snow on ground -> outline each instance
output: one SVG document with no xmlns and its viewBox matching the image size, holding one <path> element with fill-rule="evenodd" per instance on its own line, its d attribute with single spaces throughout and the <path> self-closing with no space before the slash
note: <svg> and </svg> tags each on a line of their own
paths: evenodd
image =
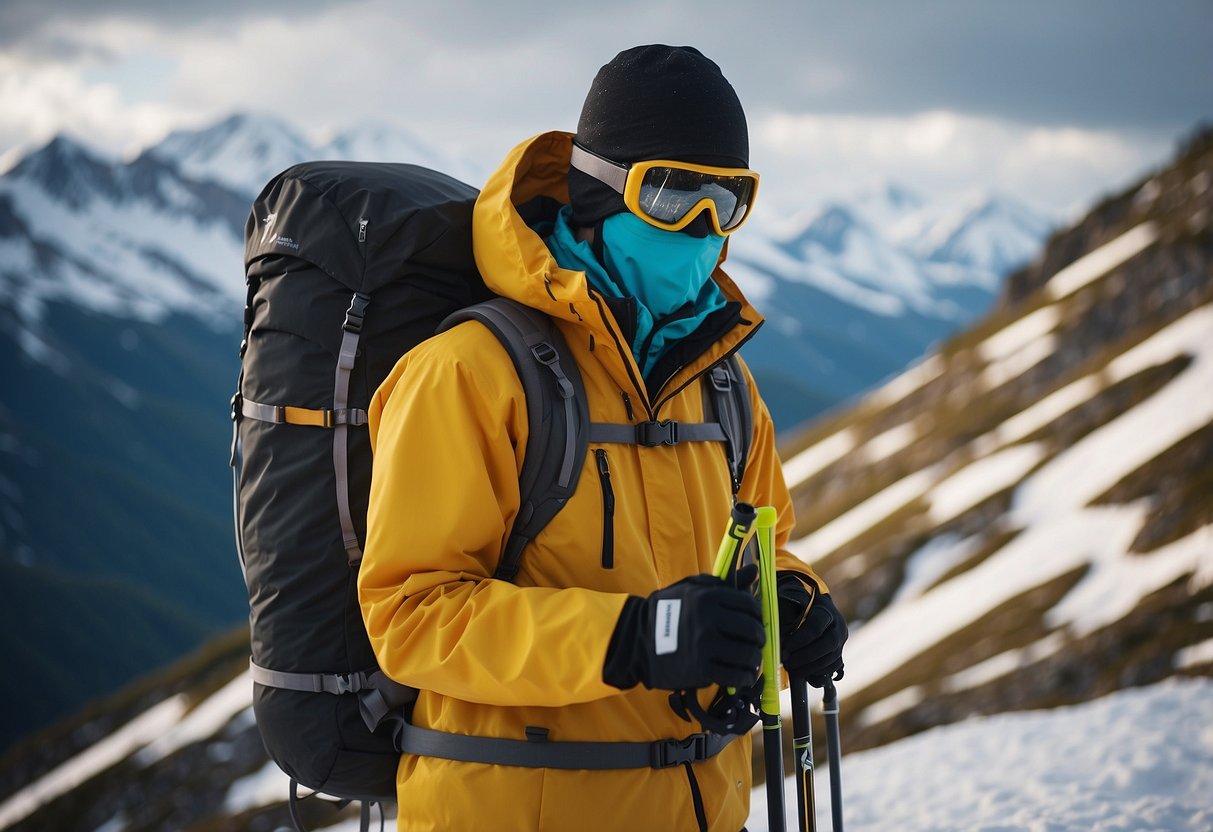
<svg viewBox="0 0 1213 832">
<path fill-rule="evenodd" d="M 915 472 L 894 483 L 811 533 L 788 544 L 788 550 L 806 562 L 810 562 L 832 552 L 923 495 L 938 477 L 935 467 Z"/>
<path fill-rule="evenodd" d="M 0 829 L 24 819 L 39 807 L 66 793 L 129 756 L 133 752 L 170 730 L 181 718 L 187 707 L 186 697 L 181 693 L 165 700 L 146 711 L 104 739 L 68 760 L 0 804 Z"/>
<path fill-rule="evenodd" d="M 1157 240 L 1159 228 L 1152 222 L 1146 222 L 1129 230 L 1095 250 L 1090 252 L 1054 274 L 1044 289 L 1051 298 L 1059 299 L 1074 293 L 1135 256 Z"/>
<path fill-rule="evenodd" d="M 977 459 L 953 473 L 933 487 L 926 496 L 930 504 L 928 515 L 933 524 L 942 525 L 960 516 L 985 500 L 1021 481 L 1025 475 L 1045 457 L 1046 451 L 1042 442 L 1025 445 L 1015 445 Z"/>
<path fill-rule="evenodd" d="M 166 758 L 176 751 L 188 745 L 215 735 L 241 712 L 252 708 L 251 695 L 253 690 L 252 669 L 239 675 L 201 703 L 183 719 L 136 754 L 136 761 L 143 766 L 151 766 Z"/>
<path fill-rule="evenodd" d="M 978 353 L 984 361 L 991 363 L 1006 359 L 1052 333 L 1060 321 L 1060 309 L 1056 306 L 1046 306 L 1018 319 L 988 337 L 976 347 Z"/>
<path fill-rule="evenodd" d="M 901 832 L 1011 832 L 1069 832 L 1163 830 L 1170 832 L 1206 832 L 1213 827 L 1213 679 L 1172 679 L 1155 686 L 1125 690 L 1090 703 L 1055 710 L 1002 714 L 938 728 L 887 746 L 844 756 L 841 780 L 845 827 L 850 832 L 897 830 Z M 815 779 L 818 829 L 830 829 L 829 788 L 826 760 L 820 759 Z M 749 832 L 768 832 L 765 787 L 753 790 Z M 784 783 L 789 830 L 796 830 L 794 780 Z M 839 693 L 845 710 L 845 690 Z"/>
<path fill-rule="evenodd" d="M 875 408 L 887 408 L 908 396 L 940 376 L 946 368 L 944 360 L 937 354 L 932 354 L 878 388 L 866 397 L 865 403 Z"/>
<path fill-rule="evenodd" d="M 847 429 L 833 434 L 800 452 L 782 465 L 785 479 L 790 485 L 802 482 L 840 459 L 856 447 L 856 439 L 853 430 Z"/>
</svg>

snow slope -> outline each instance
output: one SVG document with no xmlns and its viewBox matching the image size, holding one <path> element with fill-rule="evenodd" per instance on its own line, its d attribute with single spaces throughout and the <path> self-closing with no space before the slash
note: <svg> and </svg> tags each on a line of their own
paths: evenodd
<svg viewBox="0 0 1213 832">
<path fill-rule="evenodd" d="M 1083 705 L 1046 711 L 1007 713 L 937 728 L 884 747 L 844 756 L 841 771 L 845 828 L 851 832 L 899 830 L 906 832 L 1011 832 L 1068 832 L 1165 830 L 1169 832 L 1206 832 L 1213 827 L 1213 679 L 1174 679 L 1147 688 L 1129 689 Z M 816 784 L 818 829 L 830 829 L 830 792 L 825 760 L 817 760 Z M 765 787 L 753 792 L 749 832 L 768 832 Z M 784 783 L 789 829 L 796 830 L 794 780 Z"/>
</svg>

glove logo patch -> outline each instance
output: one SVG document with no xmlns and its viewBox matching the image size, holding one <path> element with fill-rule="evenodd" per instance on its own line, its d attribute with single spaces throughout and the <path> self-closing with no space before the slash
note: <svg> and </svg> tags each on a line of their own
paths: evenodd
<svg viewBox="0 0 1213 832">
<path fill-rule="evenodd" d="M 665 599 L 657 601 L 656 610 L 655 635 L 655 655 L 665 655 L 676 652 L 678 648 L 678 629 L 681 607 L 681 599 Z"/>
</svg>

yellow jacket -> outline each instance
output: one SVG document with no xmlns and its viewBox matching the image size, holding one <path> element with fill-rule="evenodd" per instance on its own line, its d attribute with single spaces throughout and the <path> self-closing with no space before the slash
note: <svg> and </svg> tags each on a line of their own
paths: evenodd
<svg viewBox="0 0 1213 832">
<path fill-rule="evenodd" d="M 465 323 L 416 347 L 402 358 L 372 399 L 369 420 L 375 458 L 365 551 L 358 582 L 363 616 L 380 665 L 390 677 L 422 690 L 413 712 L 414 724 L 447 732 L 523 740 L 528 725 L 546 728 L 552 741 L 647 741 L 684 737 L 703 729 L 674 715 L 664 691 L 615 689 L 601 679 L 607 646 L 626 596 L 648 594 L 689 575 L 709 571 L 733 501 L 725 457 L 719 443 L 696 442 L 650 448 L 631 445 L 591 446 L 575 495 L 527 548 L 514 583 L 490 579 L 519 505 L 518 479 L 529 426 L 521 384 L 504 349 L 481 324 Z M 583 375 L 591 420 L 617 423 L 655 419 L 704 421 L 700 376 L 751 336 L 761 319 L 719 267 L 713 275 L 729 299 L 742 304 L 741 321 L 650 396 L 615 320 L 582 272 L 562 270 L 516 208 L 543 196 L 567 203 L 566 176 L 572 136 L 549 132 L 518 146 L 489 180 L 475 205 L 473 237 L 477 263 L 489 288 L 554 316 Z M 398 773 L 401 830 L 673 830 L 697 828 L 687 767 L 597 771 L 539 769 L 465 763 L 405 754 Z M 754 440 L 739 499 L 778 508 L 779 567 L 814 574 L 784 549 L 794 516 L 776 452 L 771 418 L 749 378 L 755 417 Z M 746 822 L 751 785 L 750 740 L 745 736 L 693 769 L 711 828 L 735 832 Z M 605 452 L 615 499 L 613 564 L 601 559 L 605 513 L 598 450 Z M 629 420 L 624 393 L 635 411 Z"/>
</svg>

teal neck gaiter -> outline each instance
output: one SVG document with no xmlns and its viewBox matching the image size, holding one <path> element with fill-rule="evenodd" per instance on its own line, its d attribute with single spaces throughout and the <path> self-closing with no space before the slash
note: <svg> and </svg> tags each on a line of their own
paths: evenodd
<svg viewBox="0 0 1213 832">
<path fill-rule="evenodd" d="M 577 240 L 569 223 L 571 209 L 566 206 L 561 211 L 547 243 L 561 268 L 584 271 L 592 287 L 608 296 L 635 299 L 637 316 L 632 352 L 645 377 L 673 344 L 691 334 L 709 315 L 725 306 L 725 297 L 711 277 L 724 243 L 724 237 L 711 234 L 702 238 L 656 228 L 630 213 L 615 214 L 605 220 L 601 227 L 604 264 L 597 260 L 589 243 Z"/>
</svg>

